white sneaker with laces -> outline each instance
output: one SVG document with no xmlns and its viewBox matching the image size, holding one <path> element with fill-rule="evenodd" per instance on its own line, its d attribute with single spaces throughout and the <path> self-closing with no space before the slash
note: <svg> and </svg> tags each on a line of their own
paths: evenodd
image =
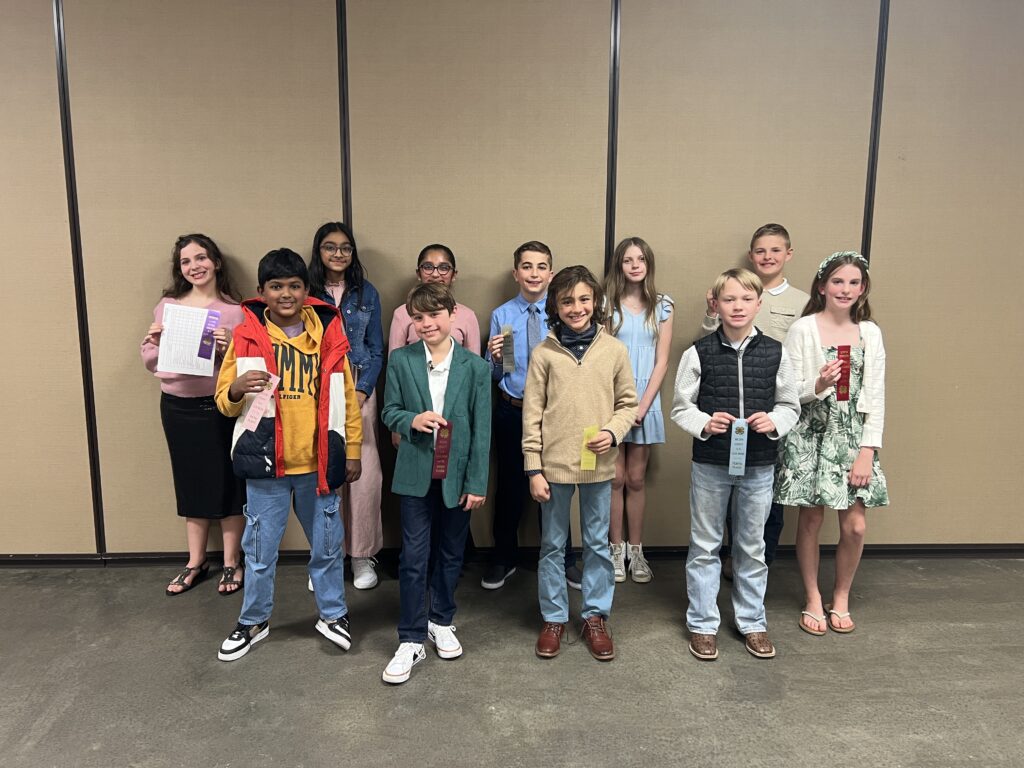
<svg viewBox="0 0 1024 768">
<path fill-rule="evenodd" d="M 614 572 L 614 582 L 619 583 L 626 582 L 625 545 L 625 541 L 618 544 L 610 543 L 610 549 Z"/>
<path fill-rule="evenodd" d="M 392 684 L 401 684 L 408 680 L 413 666 L 423 660 L 426 656 L 423 644 L 417 643 L 405 642 L 400 644 L 395 654 L 386 667 L 381 678 L 386 682 Z"/>
<path fill-rule="evenodd" d="M 432 642 L 439 657 L 443 659 L 452 659 L 457 658 L 463 654 L 463 649 L 455 634 L 456 626 L 443 626 L 428 621 L 428 639 Z"/>
<path fill-rule="evenodd" d="M 629 573 L 633 581 L 639 583 L 646 583 L 652 581 L 653 573 L 643 553 L 642 545 L 632 545 L 631 543 L 628 547 L 629 551 L 629 563 L 628 567 Z"/>
<path fill-rule="evenodd" d="M 377 586 L 378 582 L 378 577 L 375 571 L 376 561 L 373 557 L 352 557 L 351 562 L 353 574 L 353 586 L 357 589 L 365 590 Z"/>
</svg>

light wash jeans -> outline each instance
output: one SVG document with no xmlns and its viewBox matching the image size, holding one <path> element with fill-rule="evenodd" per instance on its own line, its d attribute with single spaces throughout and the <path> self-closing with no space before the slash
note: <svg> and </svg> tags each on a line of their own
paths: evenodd
<svg viewBox="0 0 1024 768">
<path fill-rule="evenodd" d="M 570 531 L 570 514 L 571 500 L 575 490 L 579 488 L 582 541 L 583 545 L 582 615 L 584 619 L 594 615 L 610 616 L 614 590 L 614 573 L 608 542 L 610 518 L 611 480 L 596 483 L 570 484 L 550 483 L 551 499 L 542 504 L 541 544 L 538 571 L 538 593 L 541 612 L 545 622 L 564 623 L 568 621 L 568 590 L 565 574 L 565 544 Z"/>
<path fill-rule="evenodd" d="M 730 476 L 727 467 L 693 462 L 691 473 L 691 530 L 686 569 L 688 598 L 687 627 L 694 634 L 717 634 L 721 621 L 717 600 L 721 576 L 721 561 L 718 554 L 723 540 L 731 493 L 734 499 L 732 559 L 734 580 L 731 592 L 736 625 L 742 634 L 767 631 L 764 601 L 768 571 L 765 561 L 764 526 L 771 506 L 774 475 L 774 466 L 748 467 L 744 476 Z"/>
<path fill-rule="evenodd" d="M 336 620 L 347 614 L 344 592 L 343 565 L 343 525 L 339 509 L 339 497 L 334 492 L 322 497 L 316 494 L 317 476 L 316 472 L 275 478 L 246 480 L 247 503 L 244 509 L 246 524 L 242 542 L 245 559 L 244 597 L 239 622 L 248 625 L 258 624 L 269 619 L 273 608 L 274 584 L 280 543 L 285 531 L 294 494 L 294 507 L 296 515 L 310 544 L 310 559 L 308 568 L 320 617 L 326 621 Z"/>
</svg>

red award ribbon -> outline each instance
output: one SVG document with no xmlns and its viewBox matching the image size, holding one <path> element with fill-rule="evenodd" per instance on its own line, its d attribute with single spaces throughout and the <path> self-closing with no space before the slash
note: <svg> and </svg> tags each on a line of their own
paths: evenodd
<svg viewBox="0 0 1024 768">
<path fill-rule="evenodd" d="M 438 428 L 436 435 L 434 450 L 434 457 L 431 475 L 432 479 L 444 479 L 447 475 L 451 446 L 451 442 L 452 422 L 449 420 L 447 424 Z"/>
<path fill-rule="evenodd" d="M 850 369 L 851 349 L 850 345 L 839 345 L 837 348 L 837 359 L 841 361 L 842 365 L 840 375 L 836 385 L 836 397 L 837 401 L 849 401 L 850 397 Z"/>
</svg>

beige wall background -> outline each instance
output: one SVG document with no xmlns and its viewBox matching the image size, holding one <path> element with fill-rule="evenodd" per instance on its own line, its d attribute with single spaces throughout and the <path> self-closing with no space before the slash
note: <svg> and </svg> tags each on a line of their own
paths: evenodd
<svg viewBox="0 0 1024 768">
<path fill-rule="evenodd" d="M 0 467 L 3 500 L 0 504 L 0 552 L 7 554 L 65 554 L 95 552 L 82 377 L 62 150 L 52 14 L 48 3 L 13 0 L 5 4 L 0 33 L 0 79 L 4 84 L 4 96 L 0 101 L 0 229 L 3 233 L 3 263 L 8 275 L 6 299 L 0 303 L 0 322 L 16 346 L 8 346 L 4 414 Z"/>
<path fill-rule="evenodd" d="M 335 2 L 153 3 L 66 1 L 67 44 L 108 548 L 113 553 L 182 551 L 184 546 L 158 414 L 159 387 L 141 366 L 137 348 L 168 275 L 173 239 L 186 231 L 204 231 L 219 241 L 247 294 L 254 291 L 257 258 L 272 247 L 288 246 L 307 256 L 315 226 L 342 217 Z M 1022 417 L 996 404 L 995 391 L 1015 392 L 1021 370 L 1012 335 L 1024 319 L 1019 301 L 993 292 L 993 278 L 1010 287 L 1023 276 L 1017 222 L 1024 198 L 1018 175 L 1024 108 L 1016 97 L 1024 66 L 1014 32 L 1023 27 L 1024 9 L 1001 1 L 909 0 L 892 4 L 872 254 L 875 308 L 889 347 L 889 410 L 883 459 L 894 504 L 871 516 L 870 544 L 1021 543 L 1024 525 L 1009 499 Z M 514 295 L 510 253 L 528 238 L 551 244 L 558 267 L 578 262 L 603 270 L 610 4 L 567 1 L 504 3 L 347 0 L 353 223 L 371 279 L 381 291 L 386 319 L 414 282 L 414 256 L 427 242 L 446 242 L 460 258 L 456 294 L 486 328 L 492 308 Z M 788 274 L 805 291 L 818 261 L 831 251 L 860 246 L 878 18 L 877 4 L 734 1 L 623 2 L 616 236 L 642 235 L 657 253 L 659 287 L 676 299 L 675 344 L 663 400 L 667 413 L 677 358 L 697 333 L 705 289 L 719 270 L 742 261 L 752 229 L 774 219 L 790 227 L 796 253 Z M 0 30 L 0 75 L 8 85 L 0 109 L 4 171 L 0 176 L 5 255 L 23 285 L 45 281 L 45 296 L 66 311 L 38 313 L 35 290 L 20 290 L 0 310 L 6 324 L 31 322 L 56 352 L 33 361 L 40 407 L 7 409 L 0 553 L 89 553 L 94 545 L 50 5 L 15 0 Z M 689 439 L 669 423 L 669 443 L 656 451 L 649 478 L 648 546 L 686 544 Z M 474 517 L 474 540 L 490 545 L 490 509 Z M 386 545 L 397 544 L 396 505 L 387 499 Z M 293 526 L 284 546 L 303 549 L 305 540 Z M 992 328 L 981 319 L 995 307 L 1006 322 Z"/>
<path fill-rule="evenodd" d="M 788 280 L 806 292 L 818 262 L 833 251 L 860 248 L 877 37 L 878 9 L 874 4 L 828 1 L 809 5 L 799 0 L 671 3 L 632 1 L 623 9 L 617 236 L 641 235 L 655 250 L 658 288 L 676 301 L 670 369 L 662 389 L 663 410 L 669 415 L 678 359 L 698 335 L 708 287 L 722 270 L 747 262 L 750 234 L 763 223 L 783 222 L 793 237 L 794 257 L 787 269 Z M 689 473 L 692 439 L 669 421 L 666 445 L 652 451 L 644 540 L 652 544 L 686 545 L 689 535 Z M 783 542 L 791 542 L 795 525 L 786 527 Z"/>
<path fill-rule="evenodd" d="M 171 249 L 177 235 L 198 231 L 211 235 L 228 254 L 244 295 L 255 295 L 255 265 L 266 251 L 284 245 L 306 255 L 319 222 L 340 217 L 341 197 L 335 4 L 329 0 L 302 0 L 298 2 L 150 3 L 114 0 L 100 4 L 74 0 L 66 4 L 67 40 L 95 384 L 108 549 L 115 552 L 176 551 L 184 548 L 183 525 L 176 515 L 167 453 L 159 420 L 157 382 L 141 365 L 138 348 L 169 275 Z M 302 547 L 304 539 L 296 524 L 286 538 L 286 546 Z"/>
</svg>

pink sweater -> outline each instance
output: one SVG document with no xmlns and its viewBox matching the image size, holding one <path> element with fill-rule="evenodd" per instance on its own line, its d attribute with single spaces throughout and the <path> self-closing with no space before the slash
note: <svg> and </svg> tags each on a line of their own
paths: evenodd
<svg viewBox="0 0 1024 768">
<path fill-rule="evenodd" d="M 145 367 L 161 381 L 161 391 L 174 396 L 189 398 L 201 397 L 214 395 L 222 358 L 221 352 L 217 351 L 213 375 L 209 377 L 172 373 L 160 373 L 156 372 L 159 350 L 157 345 L 144 341 L 141 346 L 141 354 Z M 220 326 L 232 330 L 241 323 L 243 318 L 242 310 L 239 305 L 221 300 L 216 300 L 206 307 L 220 312 Z M 154 322 L 162 322 L 164 303 L 180 304 L 178 300 L 171 298 L 163 298 L 154 309 Z"/>
<path fill-rule="evenodd" d="M 452 336 L 458 344 L 477 355 L 481 355 L 481 340 L 479 324 L 475 313 L 469 308 L 464 305 L 457 303 L 451 331 Z M 394 312 L 390 326 L 388 350 L 389 354 L 396 349 L 414 343 L 419 340 L 406 307 L 403 303 Z"/>
</svg>

